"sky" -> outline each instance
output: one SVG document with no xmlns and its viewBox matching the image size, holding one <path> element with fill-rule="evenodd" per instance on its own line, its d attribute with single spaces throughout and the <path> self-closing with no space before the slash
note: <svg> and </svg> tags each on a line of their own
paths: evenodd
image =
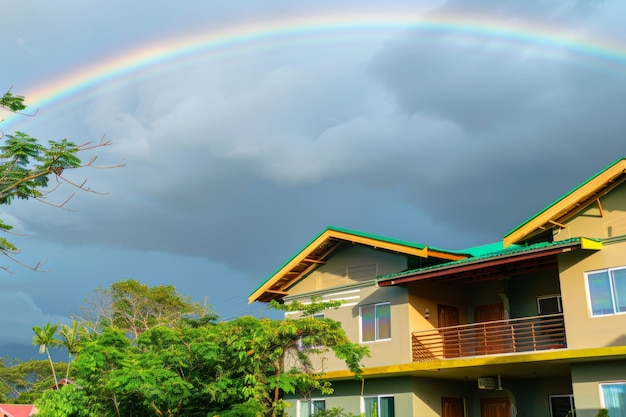
<svg viewBox="0 0 626 417">
<path fill-rule="evenodd" d="M 4 115 L 0 128 L 7 135 L 21 130 L 42 141 L 67 138 L 77 143 L 111 140 L 110 146 L 81 155 L 85 161 L 97 154 L 96 166 L 127 165 L 116 169 L 85 168 L 64 174 L 99 193 L 76 192 L 64 210 L 32 200 L 1 207 L 0 218 L 15 226 L 16 235 L 6 236 L 20 247 L 19 261 L 32 265 L 45 260 L 44 272 L 35 272 L 7 259 L 0 261 L 10 272 L 0 272 L 0 356 L 23 357 L 37 354 L 32 344 L 32 326 L 68 322 L 95 289 L 123 279 L 135 279 L 147 285 L 174 285 L 180 293 L 211 305 L 223 320 L 243 315 L 272 316 L 264 304 L 246 302 L 249 294 L 328 225 L 449 249 L 460 249 L 495 242 L 526 219 L 626 153 L 626 26 L 626 3 L 618 0 L 429 0 L 343 1 L 255 0 L 163 2 L 157 1 L 25 0 L 3 4 L 1 88 L 26 97 L 26 115 Z M 66 183 L 47 198 L 60 204 L 76 191 Z"/>
</svg>

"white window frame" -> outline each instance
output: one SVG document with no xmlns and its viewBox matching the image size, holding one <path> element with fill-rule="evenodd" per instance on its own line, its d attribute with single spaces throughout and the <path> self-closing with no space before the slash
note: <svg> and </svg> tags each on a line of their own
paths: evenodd
<svg viewBox="0 0 626 417">
<path fill-rule="evenodd" d="M 570 410 L 574 410 L 575 409 L 574 398 L 573 394 L 562 394 L 558 395 L 549 395 L 550 416 L 553 417 L 560 417 L 558 416 L 554 416 L 552 406 L 552 398 L 558 397 L 559 398 L 569 398 L 570 406 Z"/>
<path fill-rule="evenodd" d="M 303 404 L 301 403 L 308 402 L 309 404 L 309 416 L 312 416 L 314 413 L 314 402 L 318 402 L 320 401 L 324 402 L 324 411 L 326 408 L 326 403 L 325 405 L 326 399 L 324 398 L 312 398 L 310 399 L 298 399 L 297 402 L 297 408 L 296 413 L 297 417 L 304 417 L 306 416 L 301 416 L 301 408 Z"/>
<path fill-rule="evenodd" d="M 380 407 L 381 402 L 380 399 L 383 398 L 393 398 L 394 402 L 394 417 L 395 417 L 395 395 L 391 394 L 380 394 L 378 395 L 365 395 L 361 397 L 360 412 L 363 417 L 366 415 L 365 404 L 365 399 L 368 398 L 376 398 L 377 400 L 377 412 L 379 416 L 381 412 Z"/>
<path fill-rule="evenodd" d="M 543 313 L 542 314 L 540 301 L 543 300 L 554 298 L 556 298 L 558 306 L 558 312 L 556 313 L 548 313 L 551 314 L 556 314 L 563 313 L 562 300 L 562 296 L 559 294 L 554 294 L 552 295 L 538 296 L 537 299 L 537 310 L 539 315 L 543 315 L 547 313 Z"/>
<path fill-rule="evenodd" d="M 601 408 L 605 408 L 609 409 L 605 403 L 604 394 L 602 387 L 604 386 L 613 385 L 622 385 L 626 386 L 626 381 L 609 381 L 605 382 L 601 382 L 598 387 L 599 389 L 599 394 L 601 402 Z"/>
<path fill-rule="evenodd" d="M 611 276 L 611 273 L 615 271 L 625 270 L 626 267 L 620 267 L 608 268 L 604 269 L 585 272 L 585 281 L 587 296 L 587 300 L 589 311 L 590 317 L 599 317 L 612 316 L 626 314 L 626 311 L 616 311 L 616 294 L 614 286 L 614 281 Z M 591 298 L 591 291 L 589 283 L 589 277 L 594 274 L 598 274 L 599 273 L 607 273 L 609 276 L 609 283 L 611 295 L 611 299 L 613 306 L 613 313 L 604 313 L 594 314 L 594 310 Z"/>
<path fill-rule="evenodd" d="M 360 337 L 361 343 L 372 343 L 391 340 L 391 326 L 392 322 L 391 317 L 391 302 L 380 302 L 378 303 L 368 304 L 359 306 L 359 323 Z M 372 305 L 375 309 L 375 335 L 373 340 L 363 340 L 363 318 L 362 309 L 365 307 L 372 307 Z M 382 305 L 386 305 L 389 306 L 389 316 L 390 336 L 387 338 L 379 338 L 379 319 L 377 315 L 377 308 Z"/>
</svg>

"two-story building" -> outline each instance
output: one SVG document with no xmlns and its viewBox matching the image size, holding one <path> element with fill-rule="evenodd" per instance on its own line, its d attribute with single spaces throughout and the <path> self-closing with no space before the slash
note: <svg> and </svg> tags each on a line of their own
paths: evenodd
<svg viewBox="0 0 626 417">
<path fill-rule="evenodd" d="M 611 417 L 626 417 L 626 158 L 621 158 L 509 232 L 497 243 L 460 250 L 448 250 L 329 226 L 250 294 L 249 301 L 310 301 L 312 297 L 345 301 L 340 308 L 325 312 L 327 317 L 340 321 L 350 338 L 369 347 L 372 355 L 364 360 L 364 379 L 358 381 L 329 353 L 318 362 L 335 389 L 333 396 L 290 399 L 292 416 L 307 417 L 317 409 L 338 407 L 349 413 L 383 417 L 563 417 L 575 407 L 577 417 L 593 417 L 600 408 L 608 408 Z"/>
</svg>

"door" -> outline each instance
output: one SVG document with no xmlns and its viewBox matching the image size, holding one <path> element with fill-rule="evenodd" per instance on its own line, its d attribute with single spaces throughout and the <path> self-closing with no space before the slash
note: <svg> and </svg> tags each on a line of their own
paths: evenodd
<svg viewBox="0 0 626 417">
<path fill-rule="evenodd" d="M 481 417 L 511 417 L 510 403 L 508 398 L 485 398 L 480 400 L 481 410 Z"/>
<path fill-rule="evenodd" d="M 453 326 L 457 326 L 459 323 L 459 313 L 458 308 L 444 305 L 438 305 L 438 325 L 442 339 L 443 347 L 443 354 L 444 358 L 460 357 L 461 347 L 458 329 L 441 329 Z"/>
<path fill-rule="evenodd" d="M 475 336 L 476 346 L 476 353 L 480 355 L 483 354 L 492 354 L 504 352 L 506 338 L 502 331 L 503 327 L 501 322 L 496 322 L 504 319 L 504 308 L 502 303 L 493 304 L 475 307 L 474 312 L 474 323 L 485 323 L 476 326 Z"/>
<path fill-rule="evenodd" d="M 442 397 L 442 417 L 464 417 L 465 413 L 464 412 L 464 400 L 461 398 L 450 398 Z"/>
</svg>

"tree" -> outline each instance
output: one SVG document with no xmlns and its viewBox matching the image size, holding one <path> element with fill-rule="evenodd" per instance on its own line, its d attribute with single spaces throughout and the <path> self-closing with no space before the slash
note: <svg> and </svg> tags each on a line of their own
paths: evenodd
<svg viewBox="0 0 626 417">
<path fill-rule="evenodd" d="M 78 322 L 73 321 L 71 326 L 66 325 L 62 325 L 58 333 L 60 337 L 55 343 L 60 346 L 66 349 L 68 356 L 67 367 L 65 376 L 65 380 L 69 379 L 69 373 L 72 360 L 75 358 L 82 348 L 81 332 L 83 334 L 83 327 L 78 324 Z"/>
<path fill-rule="evenodd" d="M 270 304 L 276 309 L 302 312 L 302 317 L 277 320 L 247 316 L 224 322 L 215 321 L 213 313 L 177 293 L 173 286 L 148 287 L 130 279 L 113 284 L 110 290 L 99 290 L 98 294 L 110 297 L 110 308 L 105 319 L 99 320 L 87 337 L 83 338 L 82 350 L 72 365 L 75 385 L 81 388 L 75 399 L 67 394 L 65 386 L 57 393 L 46 393 L 38 405 L 42 416 L 82 417 L 88 415 L 107 417 L 134 416 L 201 417 L 217 415 L 231 417 L 275 417 L 284 415 L 284 394 L 298 394 L 308 396 L 316 390 L 326 394 L 332 393 L 331 383 L 323 378 L 325 370 L 317 365 L 319 355 L 328 351 L 343 360 L 358 379 L 361 375 L 360 362 L 369 353 L 367 348 L 350 342 L 339 322 L 329 319 L 316 319 L 313 315 L 327 308 L 338 308 L 339 302 L 314 302 L 308 305 L 297 303 L 288 305 Z"/>
<path fill-rule="evenodd" d="M 65 171 L 84 167 L 103 168 L 122 167 L 123 163 L 108 167 L 95 166 L 96 157 L 91 157 L 86 164 L 82 162 L 78 155 L 82 152 L 109 146 L 111 142 L 103 140 L 96 144 L 89 142 L 79 145 L 66 139 L 55 141 L 49 140 L 47 147 L 25 133 L 18 131 L 13 134 L 6 134 L 0 129 L 0 139 L 4 139 L 0 147 L 0 205 L 8 205 L 16 198 L 25 200 L 34 199 L 49 205 L 64 208 L 67 202 L 74 196 L 73 192 L 58 203 L 49 199 L 50 195 L 64 183 L 78 190 L 93 193 L 98 193 L 85 185 L 87 181 L 75 182 L 64 175 Z M 9 91 L 0 97 L 0 108 L 15 113 L 20 113 L 27 107 L 24 103 L 24 97 L 14 95 Z M 37 270 L 41 268 L 41 263 L 31 266 L 22 264 L 15 256 L 20 251 L 13 243 L 4 237 L 0 237 L 0 252 L 12 260 L 30 268 Z M 11 232 L 12 226 L 0 220 L 0 231 Z M 56 180 L 54 184 L 50 183 L 52 179 Z"/>
<path fill-rule="evenodd" d="M 109 326 L 128 331 L 133 339 L 143 332 L 157 326 L 177 326 L 186 318 L 202 319 L 210 322 L 218 318 L 209 306 L 192 301 L 190 297 L 178 293 L 173 285 L 149 287 L 136 280 L 129 279 L 115 282 L 107 289 L 97 288 L 81 308 L 84 317 L 80 318 L 85 326 L 91 331 L 98 333 Z"/>
<path fill-rule="evenodd" d="M 281 320 L 259 319 L 244 317 L 224 324 L 226 340 L 220 344 L 220 349 L 229 351 L 230 361 L 239 364 L 243 379 L 241 391 L 246 399 L 254 399 L 261 407 L 263 415 L 267 417 L 282 416 L 286 405 L 283 400 L 284 394 L 307 394 L 316 390 L 326 395 L 332 394 L 332 387 L 329 381 L 323 379 L 324 370 L 316 367 L 315 361 L 321 353 L 332 351 L 336 357 L 344 361 L 357 379 L 361 377 L 360 361 L 369 354 L 369 348 L 350 342 L 339 322 L 328 318 L 318 319 L 312 316 L 328 308 L 338 308 L 341 302 L 321 302 L 315 300 L 310 304 L 305 305 L 296 301 L 290 304 L 280 304 L 274 301 L 270 303 L 270 307 L 283 311 L 300 312 L 304 315 L 299 318 L 289 318 Z"/>
<path fill-rule="evenodd" d="M 21 404 L 31 404 L 40 396 L 42 391 L 54 384 L 53 377 L 48 360 L 36 360 L 22 361 L 5 357 L 0 363 L 0 398 L 4 397 L 3 402 L 9 402 Z M 56 364 L 54 369 L 62 369 L 64 364 Z"/>
<path fill-rule="evenodd" d="M 56 340 L 55 337 L 58 327 L 58 325 L 51 325 L 48 321 L 43 328 L 34 325 L 33 330 L 36 336 L 33 336 L 33 344 L 39 347 L 39 353 L 41 354 L 46 353 L 48 358 L 49 363 L 53 374 L 55 387 L 58 389 L 58 382 L 53 361 L 52 360 L 49 349 L 50 345 L 54 344 Z"/>
</svg>

